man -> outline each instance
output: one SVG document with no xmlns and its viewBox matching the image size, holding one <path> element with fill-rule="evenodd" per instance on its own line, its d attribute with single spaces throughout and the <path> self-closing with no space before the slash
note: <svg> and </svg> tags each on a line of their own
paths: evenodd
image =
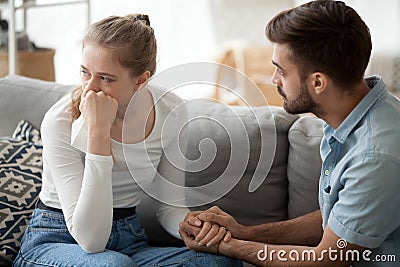
<svg viewBox="0 0 400 267">
<path fill-rule="evenodd" d="M 380 77 L 363 78 L 370 56 L 372 46 L 369 30 L 358 14 L 353 9 L 338 1 L 314 1 L 293 9 L 282 12 L 273 18 L 266 27 L 266 35 L 274 46 L 272 62 L 277 67 L 272 79 L 283 98 L 285 111 L 294 114 L 312 112 L 326 122 L 320 151 L 323 162 L 320 180 L 319 200 L 320 210 L 292 220 L 253 226 L 245 226 L 237 223 L 234 218 L 217 207 L 212 208 L 205 212 L 191 212 L 181 224 L 180 234 L 189 248 L 222 254 L 263 266 L 359 266 L 400 266 L 400 195 L 397 191 L 400 187 L 400 101 L 388 92 Z"/>
</svg>

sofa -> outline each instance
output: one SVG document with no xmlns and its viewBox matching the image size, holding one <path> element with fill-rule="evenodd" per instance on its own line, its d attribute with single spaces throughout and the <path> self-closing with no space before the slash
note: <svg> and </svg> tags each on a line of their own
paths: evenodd
<svg viewBox="0 0 400 267">
<path fill-rule="evenodd" d="M 323 122 L 314 116 L 289 115 L 280 107 L 253 107 L 229 106 L 209 100 L 186 101 L 189 117 L 189 139 L 186 156 L 190 161 L 201 160 L 209 153 L 213 153 L 212 161 L 199 171 L 186 171 L 185 182 L 187 187 L 201 187 L 223 177 L 225 183 L 232 184 L 224 193 L 215 198 L 214 192 L 202 191 L 203 199 L 211 199 L 190 209 L 195 210 L 203 210 L 215 205 L 230 213 L 242 224 L 251 225 L 294 218 L 318 209 L 318 186 L 321 162 L 319 151 L 319 146 L 322 136 Z M 0 258 L 0 264 L 9 264 L 18 250 L 22 236 L 40 192 L 41 180 L 41 146 L 39 138 L 27 138 L 27 133 L 38 132 L 44 115 L 50 106 L 73 89 L 75 85 L 63 85 L 20 76 L 14 75 L 0 78 Z M 146 195 L 137 209 L 142 224 L 152 244 L 163 246 L 184 246 L 183 242 L 171 236 L 161 227 L 156 218 L 157 201 Z M 242 164 L 230 164 L 234 158 L 241 159 Z M 29 154 L 29 162 L 22 156 L 25 152 Z M 20 125 L 29 125 L 29 129 Z M 26 133 L 21 138 L 21 131 Z"/>
</svg>

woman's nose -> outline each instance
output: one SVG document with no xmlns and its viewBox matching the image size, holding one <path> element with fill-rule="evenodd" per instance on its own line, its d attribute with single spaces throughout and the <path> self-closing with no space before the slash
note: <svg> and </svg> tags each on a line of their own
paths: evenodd
<svg viewBox="0 0 400 267">
<path fill-rule="evenodd" d="M 95 77 L 91 77 L 91 79 L 87 80 L 84 84 L 84 91 L 88 92 L 89 91 L 91 90 L 95 92 L 100 92 L 101 90 L 97 84 L 96 79 L 95 81 Z"/>
</svg>

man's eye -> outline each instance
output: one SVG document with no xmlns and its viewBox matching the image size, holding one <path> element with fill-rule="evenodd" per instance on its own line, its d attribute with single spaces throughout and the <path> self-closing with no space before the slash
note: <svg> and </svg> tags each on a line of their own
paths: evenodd
<svg viewBox="0 0 400 267">
<path fill-rule="evenodd" d="M 281 69 L 277 67 L 276 70 L 277 73 L 282 76 L 284 75 L 284 73 Z"/>
</svg>

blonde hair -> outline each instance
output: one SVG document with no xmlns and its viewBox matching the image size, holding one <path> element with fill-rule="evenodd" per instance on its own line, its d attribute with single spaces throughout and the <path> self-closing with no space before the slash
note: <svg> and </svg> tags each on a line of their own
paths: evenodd
<svg viewBox="0 0 400 267">
<path fill-rule="evenodd" d="M 117 61 L 124 67 L 130 70 L 132 77 L 136 77 L 148 70 L 152 76 L 156 70 L 157 45 L 154 31 L 151 27 L 149 17 L 142 14 L 130 14 L 126 16 L 111 16 L 93 24 L 88 28 L 82 43 L 82 47 L 90 43 L 111 50 Z M 71 116 L 73 121 L 80 116 L 80 112 L 79 108 L 81 96 L 83 89 L 79 85 L 72 93 L 72 112 Z"/>
</svg>

